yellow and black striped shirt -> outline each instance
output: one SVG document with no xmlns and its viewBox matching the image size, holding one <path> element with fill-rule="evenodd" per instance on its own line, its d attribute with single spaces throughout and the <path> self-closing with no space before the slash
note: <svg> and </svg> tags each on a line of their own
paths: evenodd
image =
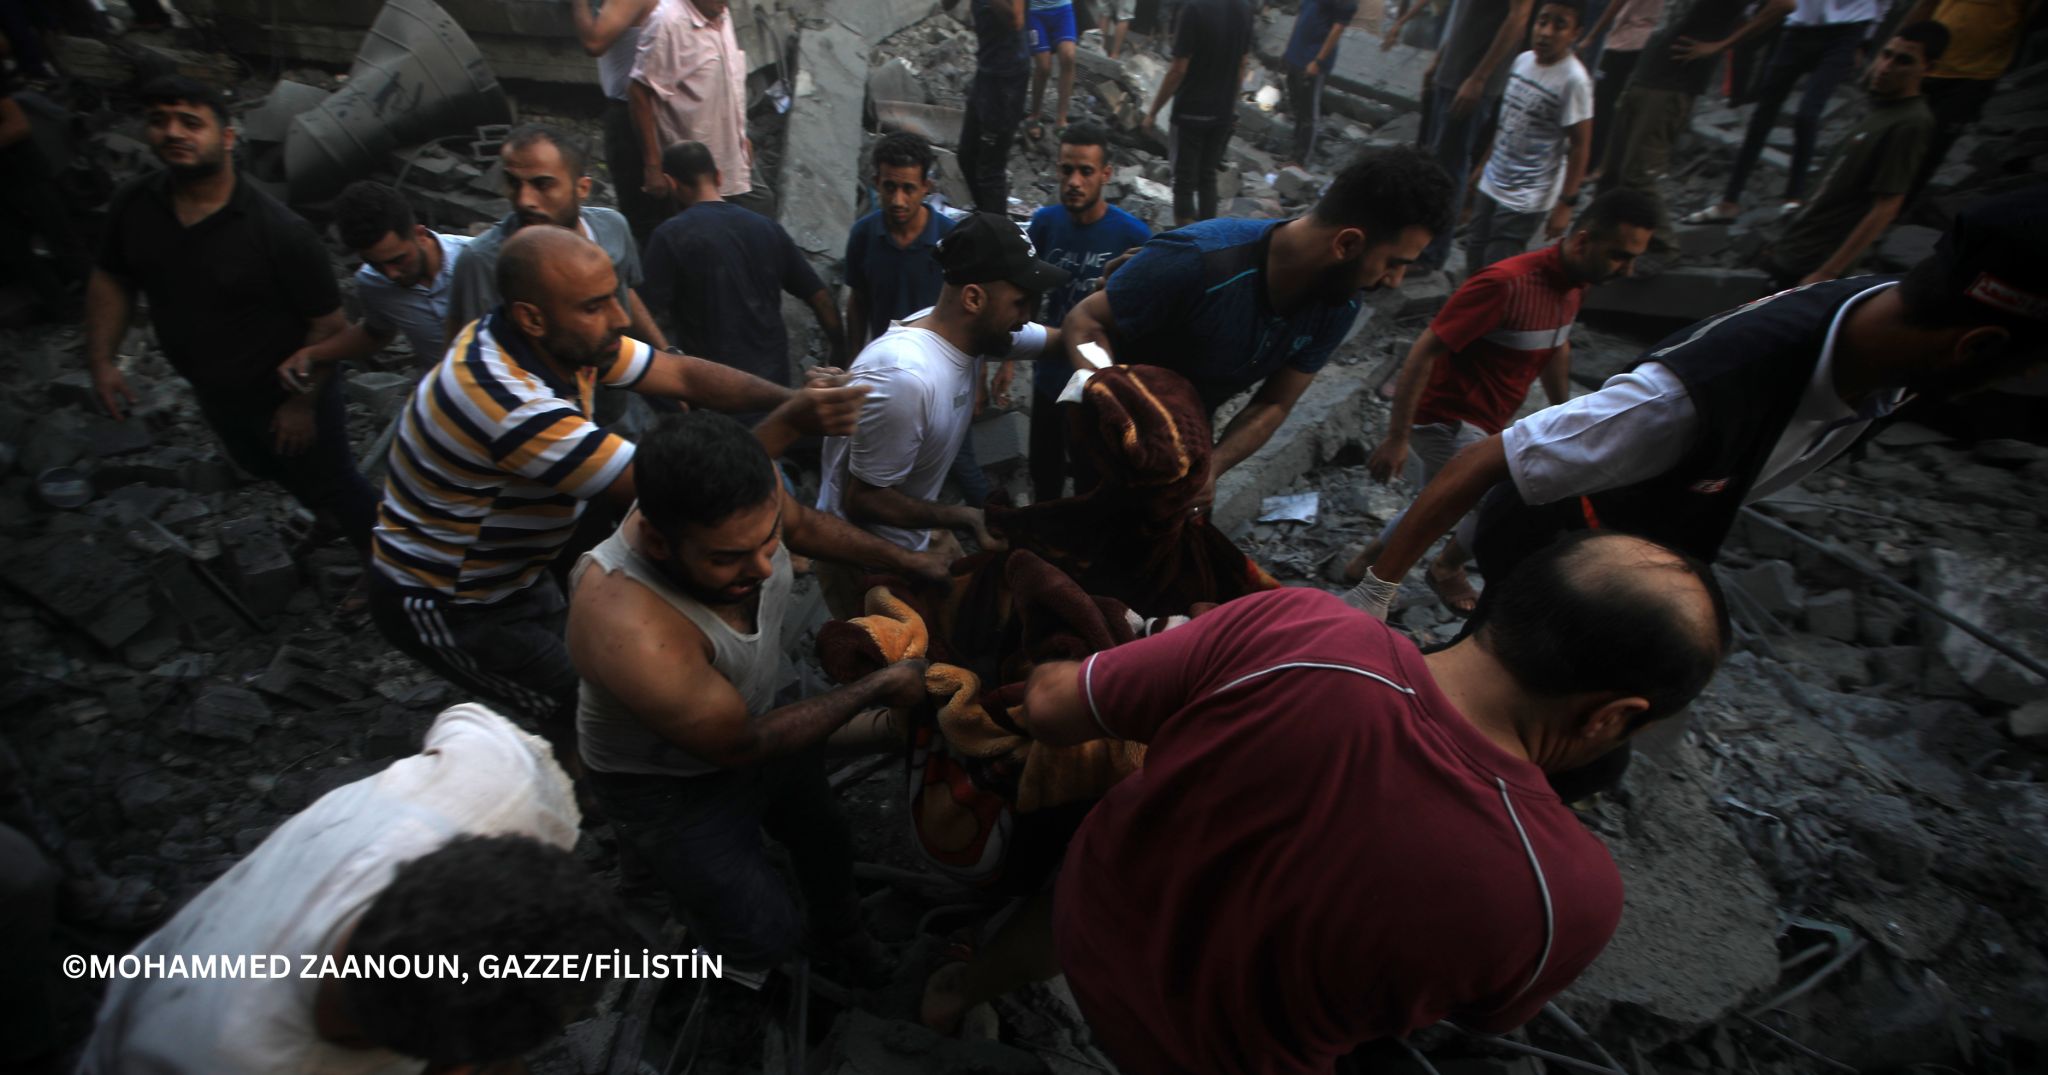
<svg viewBox="0 0 2048 1075">
<path fill-rule="evenodd" d="M 494 603 L 531 585 L 569 539 L 587 501 L 603 491 L 630 463 L 635 445 L 590 420 L 596 383 L 625 387 L 636 383 L 652 365 L 653 350 L 645 343 L 625 338 L 608 369 L 579 369 L 575 383 L 564 383 L 532 354 L 525 340 L 495 312 L 466 326 L 416 390 L 388 456 L 388 472 L 374 537 L 375 568 L 400 585 L 474 603 Z"/>
</svg>

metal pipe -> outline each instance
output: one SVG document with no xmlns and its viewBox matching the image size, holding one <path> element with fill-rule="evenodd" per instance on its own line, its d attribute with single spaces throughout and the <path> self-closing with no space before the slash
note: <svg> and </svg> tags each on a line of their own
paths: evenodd
<svg viewBox="0 0 2048 1075">
<path fill-rule="evenodd" d="M 1892 578 L 1853 553 L 1828 542 L 1823 542 L 1751 508 L 1745 507 L 1743 511 L 1747 516 L 1843 563 L 1878 582 L 1912 603 L 1971 635 L 2043 679 L 2048 681 L 2048 666 L 1998 638 L 1989 631 L 1959 616 L 1916 590 Z"/>
</svg>

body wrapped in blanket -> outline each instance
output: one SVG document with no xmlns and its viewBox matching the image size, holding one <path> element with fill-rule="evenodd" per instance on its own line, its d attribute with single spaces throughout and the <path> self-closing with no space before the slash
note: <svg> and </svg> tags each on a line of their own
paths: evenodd
<svg viewBox="0 0 2048 1075">
<path fill-rule="evenodd" d="M 1082 495 L 1016 509 L 990 509 L 990 522 L 1011 544 L 1006 550 L 979 553 L 957 563 L 951 591 L 937 595 L 882 578 L 868 596 L 866 616 L 828 624 L 819 634 L 819 659 L 829 677 L 847 683 L 918 648 L 934 662 L 926 678 L 931 704 L 909 718 L 910 807 L 921 846 L 933 863 L 964 880 L 1016 892 L 1033 891 L 1052 869 L 1089 805 L 1142 762 L 1143 747 L 1112 739 L 1059 749 L 1031 741 L 1011 718 L 1031 669 L 1044 661 L 1071 660 L 1132 640 L 1175 617 L 1278 584 L 1189 506 L 1207 480 L 1211 445 L 1209 420 L 1193 387 L 1179 374 L 1155 366 L 1115 366 L 1093 375 L 1068 417 L 1074 448 L 1091 458 L 1101 481 Z"/>
</svg>

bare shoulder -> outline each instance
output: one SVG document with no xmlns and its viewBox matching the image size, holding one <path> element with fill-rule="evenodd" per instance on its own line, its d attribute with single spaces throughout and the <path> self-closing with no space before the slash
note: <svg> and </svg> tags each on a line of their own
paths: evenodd
<svg viewBox="0 0 2048 1075">
<path fill-rule="evenodd" d="M 580 574 L 571 599 L 567 633 L 573 662 L 586 676 L 603 674 L 598 670 L 633 666 L 646 661 L 662 661 L 673 667 L 710 662 L 710 642 L 689 619 L 649 588 L 623 571 L 607 571 L 593 563 Z"/>
</svg>

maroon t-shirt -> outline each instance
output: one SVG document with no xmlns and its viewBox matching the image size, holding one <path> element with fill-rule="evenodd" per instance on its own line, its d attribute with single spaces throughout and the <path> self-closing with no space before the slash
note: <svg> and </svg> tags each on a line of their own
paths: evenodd
<svg viewBox="0 0 2048 1075">
<path fill-rule="evenodd" d="M 1151 743 L 1143 770 L 1118 784 L 1088 816 L 1070 848 L 1055 890 L 1056 954 L 1100 1044 L 1126 1072 L 1323 1072 L 1362 1042 L 1401 1035 L 1450 1017 L 1471 1028 L 1500 1032 L 1526 1021 L 1591 963 L 1611 937 L 1622 908 L 1621 878 L 1606 850 L 1556 797 L 1538 768 L 1495 745 L 1447 702 L 1412 643 L 1328 593 L 1289 588 L 1240 598 L 1167 633 L 1096 654 L 1083 665 L 1083 689 L 1098 721 L 1113 734 Z"/>
<path fill-rule="evenodd" d="M 1558 245 L 1553 245 L 1497 262 L 1469 278 L 1451 297 L 1430 324 L 1430 331 L 1453 352 L 1435 363 L 1413 418 L 1414 425 L 1465 422 L 1493 435 L 1507 426 L 1559 346 L 1567 341 L 1585 289 L 1566 276 Z"/>
</svg>

